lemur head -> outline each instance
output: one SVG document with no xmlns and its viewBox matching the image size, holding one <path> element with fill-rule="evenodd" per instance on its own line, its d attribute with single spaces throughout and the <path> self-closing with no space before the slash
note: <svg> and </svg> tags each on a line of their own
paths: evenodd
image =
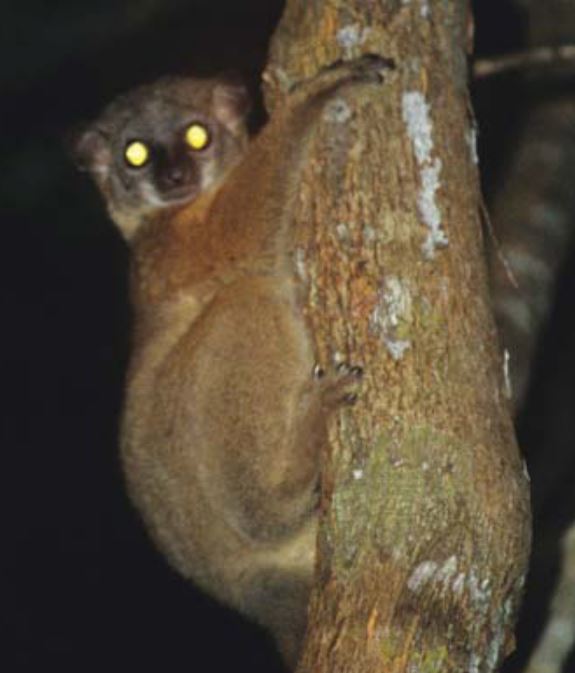
<svg viewBox="0 0 575 673">
<path fill-rule="evenodd" d="M 104 197 L 110 214 L 125 238 L 131 239 L 141 224 L 163 209 L 182 206 L 216 185 L 245 153 L 248 141 L 246 118 L 249 108 L 248 93 L 243 85 L 223 79 L 164 78 L 154 83 L 140 87 L 119 98 L 107 107 L 99 118 L 82 132 L 74 143 L 74 152 L 79 167 L 91 173 Z"/>
</svg>

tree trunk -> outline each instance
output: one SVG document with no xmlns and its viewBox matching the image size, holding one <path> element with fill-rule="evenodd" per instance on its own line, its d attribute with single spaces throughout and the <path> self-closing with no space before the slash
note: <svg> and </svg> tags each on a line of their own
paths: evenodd
<svg viewBox="0 0 575 673">
<path fill-rule="evenodd" d="M 512 628 L 526 568 L 530 539 L 528 487 L 514 437 L 503 378 L 503 364 L 490 311 L 479 216 L 480 201 L 473 128 L 467 91 L 466 40 L 469 17 L 466 2 L 416 0 L 290 0 L 273 41 L 266 79 L 269 105 L 279 105 L 289 86 L 334 61 L 375 52 L 395 62 L 383 87 L 346 95 L 330 107 L 303 180 L 294 263 L 302 285 L 308 317 L 320 364 L 339 358 L 365 366 L 365 384 L 358 405 L 340 415 L 331 428 L 332 455 L 325 455 L 322 489 L 323 517 L 318 542 L 317 580 L 310 606 L 310 623 L 299 672 L 482 673 L 493 672 L 512 645 Z"/>
</svg>

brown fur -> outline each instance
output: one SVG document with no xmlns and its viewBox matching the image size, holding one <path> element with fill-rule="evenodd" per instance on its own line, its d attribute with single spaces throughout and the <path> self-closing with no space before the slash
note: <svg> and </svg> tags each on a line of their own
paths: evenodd
<svg viewBox="0 0 575 673">
<path fill-rule="evenodd" d="M 183 206 L 168 207 L 145 217 L 129 230 L 133 259 L 132 295 L 136 322 L 133 354 L 127 382 L 121 449 L 129 491 L 156 542 L 175 568 L 214 596 L 268 627 L 275 635 L 287 661 L 294 664 L 305 628 L 307 598 L 313 573 L 320 446 L 326 443 L 326 415 L 345 399 L 349 386 L 357 382 L 360 372 L 344 368 L 334 375 L 313 377 L 313 349 L 298 306 L 290 256 L 291 209 L 308 141 L 326 103 L 347 84 L 376 80 L 373 63 L 363 61 L 332 69 L 298 89 L 253 143 L 242 160 L 222 169 L 222 180 Z M 97 181 L 106 197 L 106 181 Z"/>
</svg>

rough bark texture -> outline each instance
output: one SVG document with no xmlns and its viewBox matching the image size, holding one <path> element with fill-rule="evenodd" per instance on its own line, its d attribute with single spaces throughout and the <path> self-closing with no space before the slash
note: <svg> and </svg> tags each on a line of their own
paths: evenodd
<svg viewBox="0 0 575 673">
<path fill-rule="evenodd" d="M 301 190 L 298 243 L 293 260 L 302 282 L 310 325 L 316 340 L 319 361 L 325 364 L 334 356 L 365 365 L 365 387 L 356 409 L 342 414 L 331 429 L 333 453 L 326 457 L 323 485 L 324 517 L 318 543 L 317 585 L 310 604 L 310 626 L 299 672 L 486 673 L 494 670 L 512 646 L 512 628 L 526 568 L 530 539 L 528 489 L 514 437 L 503 381 L 503 366 L 490 313 L 479 216 L 479 195 L 472 120 L 469 111 L 465 46 L 468 21 L 466 3 L 454 1 L 398 0 L 290 0 L 274 39 L 267 74 L 269 102 L 279 106 L 288 86 L 333 61 L 372 52 L 394 60 L 396 66 L 381 89 L 343 98 L 329 109 Z"/>
</svg>

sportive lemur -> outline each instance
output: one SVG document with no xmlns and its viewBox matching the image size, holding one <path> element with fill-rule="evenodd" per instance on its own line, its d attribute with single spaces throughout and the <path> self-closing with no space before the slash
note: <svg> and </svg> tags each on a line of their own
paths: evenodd
<svg viewBox="0 0 575 673">
<path fill-rule="evenodd" d="M 93 175 L 112 217 L 131 248 L 131 292 L 135 323 L 122 426 L 121 453 L 129 491 L 154 540 L 175 568 L 208 592 L 271 630 L 288 664 L 294 665 L 305 628 L 308 596 L 313 573 L 318 499 L 319 455 L 326 438 L 326 418 L 339 405 L 352 401 L 362 369 L 345 365 L 324 373 L 314 365 L 314 351 L 298 303 L 291 251 L 293 204 L 312 133 L 328 103 L 340 94 L 350 95 L 356 86 L 379 86 L 384 63 L 372 57 L 329 67 L 294 90 L 258 136 L 249 142 L 246 124 L 249 102 L 245 87 L 223 79 L 165 79 L 133 91 L 110 105 L 79 137 L 74 150 L 79 164 Z"/>
</svg>

